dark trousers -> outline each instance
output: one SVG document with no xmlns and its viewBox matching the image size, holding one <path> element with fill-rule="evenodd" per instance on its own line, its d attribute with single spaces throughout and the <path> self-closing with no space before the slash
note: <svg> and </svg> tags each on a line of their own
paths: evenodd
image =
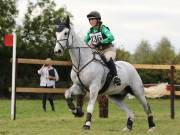
<svg viewBox="0 0 180 135">
<path fill-rule="evenodd" d="M 42 96 L 42 106 L 44 111 L 46 111 L 46 99 L 48 98 L 49 101 L 53 112 L 54 110 L 55 112 L 54 104 L 53 99 L 54 101 L 54 94 L 48 93 L 43 93 Z M 53 88 L 53 86 L 50 87 L 47 86 L 45 87 L 42 88 Z"/>
</svg>

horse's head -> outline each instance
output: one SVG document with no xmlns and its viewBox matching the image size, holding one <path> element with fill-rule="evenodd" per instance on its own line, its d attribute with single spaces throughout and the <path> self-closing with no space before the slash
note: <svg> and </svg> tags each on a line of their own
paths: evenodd
<svg viewBox="0 0 180 135">
<path fill-rule="evenodd" d="M 67 18 L 65 22 L 63 22 L 60 20 L 57 22 L 56 27 L 56 45 L 54 49 L 54 53 L 60 55 L 62 55 L 67 48 L 69 48 L 70 43 L 69 38 L 70 40 L 70 20 L 68 15 Z"/>
</svg>

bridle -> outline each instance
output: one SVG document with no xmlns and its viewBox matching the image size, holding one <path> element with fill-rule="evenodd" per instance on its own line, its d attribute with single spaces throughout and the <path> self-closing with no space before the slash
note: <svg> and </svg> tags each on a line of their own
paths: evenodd
<svg viewBox="0 0 180 135">
<path fill-rule="evenodd" d="M 67 38 L 58 40 L 55 41 L 59 44 L 63 51 L 65 51 L 66 48 L 69 50 L 72 49 L 78 49 L 79 55 L 79 57 L 78 66 L 75 66 L 72 62 L 72 64 L 74 68 L 73 68 L 75 72 L 79 74 L 85 67 L 93 61 L 95 60 L 96 61 L 102 61 L 95 58 L 95 54 L 101 55 L 100 54 L 100 53 L 94 49 L 92 50 L 95 50 L 91 53 L 93 53 L 93 58 L 82 67 L 80 69 L 81 54 L 81 49 L 84 48 L 91 48 L 89 46 L 83 47 L 75 47 L 69 46 L 69 40 L 70 30 L 72 29 L 69 28 L 68 34 Z M 61 43 L 61 41 L 66 41 L 66 46 L 65 44 L 66 47 L 65 49 Z M 73 35 L 72 37 L 72 45 L 73 43 Z"/>
<path fill-rule="evenodd" d="M 64 45 L 68 47 L 66 48 L 69 49 L 69 42 L 68 38 L 69 40 L 70 29 L 69 27 L 68 35 L 69 36 L 65 39 L 56 40 L 57 43 L 59 44 L 63 51 L 65 51 L 65 49 L 61 43 L 61 41 L 66 41 L 66 45 Z M 73 35 L 72 38 L 73 39 Z M 72 41 L 73 41 L 74 40 L 72 40 Z"/>
</svg>

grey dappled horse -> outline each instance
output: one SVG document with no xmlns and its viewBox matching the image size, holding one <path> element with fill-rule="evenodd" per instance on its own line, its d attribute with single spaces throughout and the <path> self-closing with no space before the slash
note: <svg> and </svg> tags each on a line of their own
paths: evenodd
<svg viewBox="0 0 180 135">
<path fill-rule="evenodd" d="M 109 69 L 102 64 L 101 57 L 97 54 L 96 50 L 92 49 L 83 42 L 78 36 L 75 32 L 70 22 L 69 17 L 67 17 L 66 22 L 59 21 L 58 25 L 57 23 L 56 38 L 57 38 L 56 45 L 54 49 L 55 54 L 62 55 L 67 48 L 69 51 L 73 66 L 71 72 L 71 77 L 73 84 L 65 93 L 65 97 L 69 108 L 75 116 L 82 116 L 83 112 L 74 106 L 72 99 L 72 95 L 84 94 L 84 88 L 88 88 L 90 97 L 87 108 L 87 114 L 85 123 L 83 127 L 85 129 L 90 129 L 91 123 L 92 114 L 94 109 L 95 102 L 99 93 L 105 82 Z M 123 101 L 127 93 L 133 93 L 141 103 L 147 115 L 149 129 L 151 132 L 153 128 L 154 130 L 155 125 L 153 121 L 153 118 L 150 107 L 146 100 L 144 93 L 144 89 L 142 81 L 136 70 L 132 65 L 127 62 L 121 61 L 115 61 L 116 65 L 118 74 L 121 80 L 121 86 L 115 86 L 112 82 L 106 91 L 100 94 L 107 95 L 110 100 L 123 110 L 124 110 L 127 116 L 127 122 L 126 126 L 124 130 L 130 131 L 132 128 L 134 117 L 133 113 L 127 106 Z"/>
</svg>

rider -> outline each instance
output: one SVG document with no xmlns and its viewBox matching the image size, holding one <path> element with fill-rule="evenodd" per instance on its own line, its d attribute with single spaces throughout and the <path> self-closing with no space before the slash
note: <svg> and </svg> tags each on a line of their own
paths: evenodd
<svg viewBox="0 0 180 135">
<path fill-rule="evenodd" d="M 115 59 L 116 55 L 116 50 L 112 43 L 112 42 L 114 39 L 114 37 L 110 31 L 109 28 L 102 24 L 101 17 L 100 13 L 96 11 L 91 11 L 87 16 L 88 19 L 91 26 L 92 26 L 86 35 L 84 40 L 88 46 L 89 45 L 91 47 L 96 49 L 102 53 L 103 55 L 102 59 L 106 64 L 110 71 L 110 73 L 114 76 L 113 81 L 115 85 L 121 85 L 121 81 L 119 77 L 117 76 L 117 72 L 115 64 L 113 60 Z"/>
</svg>

